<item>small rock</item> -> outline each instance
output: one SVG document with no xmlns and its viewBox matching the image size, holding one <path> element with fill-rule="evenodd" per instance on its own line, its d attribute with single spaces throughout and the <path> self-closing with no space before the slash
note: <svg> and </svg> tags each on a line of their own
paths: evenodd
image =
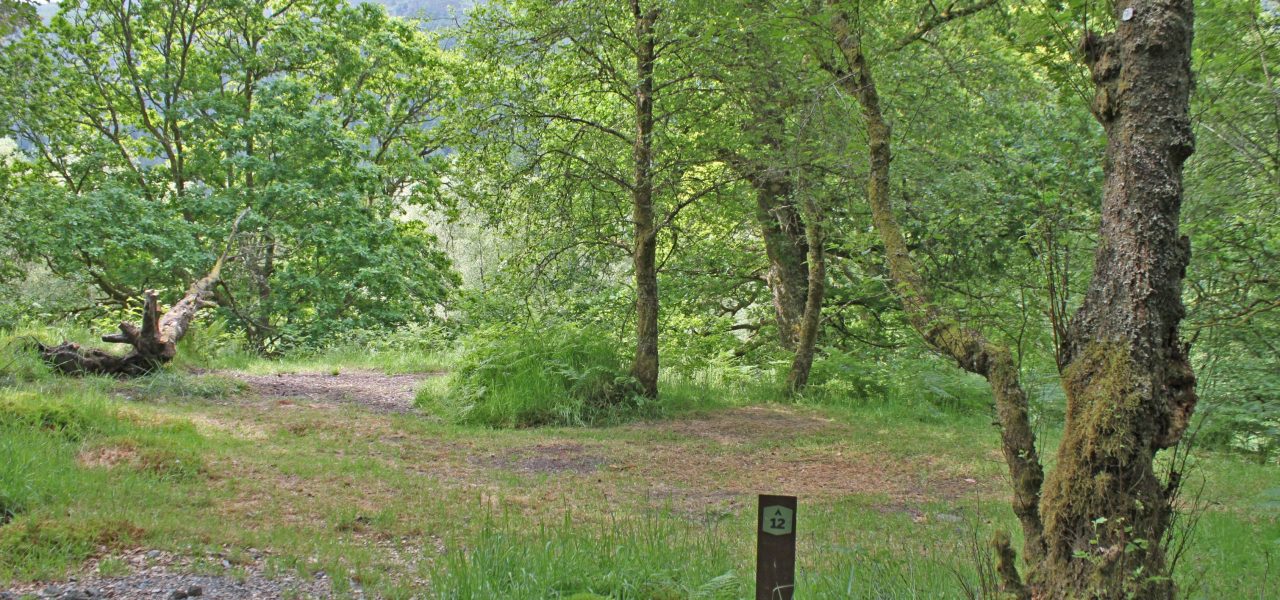
<svg viewBox="0 0 1280 600">
<path fill-rule="evenodd" d="M 203 595 L 203 591 L 202 587 L 197 585 L 192 585 L 187 590 L 187 597 L 198 597 Z"/>
<path fill-rule="evenodd" d="M 157 550 L 151 550 L 146 553 L 146 558 L 153 560 L 159 559 L 161 555 L 161 552 Z"/>
<path fill-rule="evenodd" d="M 18 596 L 16 594 L 9 592 L 0 592 L 0 600 L 18 600 Z"/>
<path fill-rule="evenodd" d="M 940 521 L 952 523 L 958 523 L 964 521 L 963 517 L 957 515 L 946 513 L 937 513 L 936 518 Z"/>
<path fill-rule="evenodd" d="M 227 559 L 223 559 L 221 562 L 222 567 L 225 569 L 230 569 L 232 565 L 231 564 Z"/>
<path fill-rule="evenodd" d="M 51 586 L 46 588 L 42 593 L 41 596 L 47 598 L 58 598 L 62 594 L 62 590 L 56 587 Z"/>
<path fill-rule="evenodd" d="M 185 600 L 188 596 L 187 591 L 179 589 L 174 591 L 168 596 L 169 600 Z"/>
<path fill-rule="evenodd" d="M 79 590 L 68 590 L 61 596 L 61 600 L 91 600 L 91 596 L 86 592 Z"/>
</svg>

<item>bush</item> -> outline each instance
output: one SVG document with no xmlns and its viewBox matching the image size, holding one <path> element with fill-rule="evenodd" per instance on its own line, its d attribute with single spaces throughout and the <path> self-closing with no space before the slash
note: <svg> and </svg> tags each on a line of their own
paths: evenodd
<svg viewBox="0 0 1280 600">
<path fill-rule="evenodd" d="M 614 422 L 650 413 L 654 407 L 638 393 L 638 385 L 625 371 L 616 345 L 608 335 L 599 330 L 556 324 L 538 324 L 526 327 L 496 326 L 477 331 L 466 338 L 455 371 L 438 386 L 424 388 L 418 399 L 420 404 L 451 422 L 486 425 L 496 427 L 529 427 L 551 425 L 584 425 Z"/>
</svg>

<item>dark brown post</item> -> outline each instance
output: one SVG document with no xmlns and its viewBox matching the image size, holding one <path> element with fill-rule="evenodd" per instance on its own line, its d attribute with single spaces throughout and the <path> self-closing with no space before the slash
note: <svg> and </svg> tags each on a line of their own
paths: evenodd
<svg viewBox="0 0 1280 600">
<path fill-rule="evenodd" d="M 792 600 L 794 593 L 797 497 L 760 495 L 757 524 L 758 536 L 756 582 L 756 600 Z"/>
</svg>

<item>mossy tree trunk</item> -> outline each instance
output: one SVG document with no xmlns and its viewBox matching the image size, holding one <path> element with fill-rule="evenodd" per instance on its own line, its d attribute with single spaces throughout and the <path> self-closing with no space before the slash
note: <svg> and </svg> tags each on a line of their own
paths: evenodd
<svg viewBox="0 0 1280 600">
<path fill-rule="evenodd" d="M 658 344 L 658 327 L 659 305 L 656 256 L 657 230 L 655 221 L 653 180 L 651 171 L 653 158 L 652 141 L 654 124 L 653 105 L 655 48 L 654 25 L 658 15 L 655 10 L 643 10 L 640 0 L 631 0 L 630 4 L 635 24 L 635 38 L 634 54 L 637 83 L 634 101 L 636 129 L 633 152 L 633 179 L 631 188 L 634 232 L 633 261 L 636 296 L 636 350 L 631 371 L 646 396 L 656 398 L 659 367 Z"/>
<path fill-rule="evenodd" d="M 1066 425 L 1056 468 L 1047 481 L 1043 503 L 1046 556 L 1029 574 L 1029 583 L 1045 597 L 1169 598 L 1174 594 L 1161 543 L 1169 522 L 1171 494 L 1178 484 L 1178 474 L 1163 482 L 1152 465 L 1156 453 L 1180 441 L 1196 403 L 1195 380 L 1178 332 L 1183 315 L 1181 284 L 1190 255 L 1189 241 L 1179 233 L 1183 164 L 1194 148 L 1189 112 L 1193 18 L 1192 0 L 1149 0 L 1117 5 L 1117 30 L 1105 36 L 1088 35 L 1081 45 L 1097 89 L 1092 111 L 1107 133 L 1106 175 L 1094 274 L 1083 305 L 1072 320 L 1064 353 L 1063 383 L 1068 398 Z"/>
<path fill-rule="evenodd" d="M 808 251 L 805 226 L 795 201 L 790 172 L 769 169 L 764 167 L 747 176 L 756 194 L 756 218 L 759 225 L 769 264 L 767 276 L 780 343 L 784 349 L 797 350 L 805 311 L 807 291 L 809 287 L 807 256 Z"/>
<path fill-rule="evenodd" d="M 912 258 L 893 211 L 891 200 L 890 177 L 892 130 L 883 113 L 877 87 L 862 42 L 862 26 L 856 14 L 850 14 L 837 5 L 831 17 L 831 29 L 844 62 L 842 66 L 827 65 L 844 91 L 857 100 L 862 110 L 867 132 L 870 169 L 866 191 L 874 225 L 884 247 L 890 276 L 911 325 L 932 347 L 955 360 L 961 368 L 986 378 L 991 384 L 1002 434 L 1002 452 L 1014 486 L 1013 508 L 1025 533 L 1024 555 L 1033 560 L 1041 555 L 1039 502 L 1043 473 L 1036 448 L 1036 440 L 1028 418 L 1027 397 L 1020 384 L 1018 369 L 1009 350 L 988 340 L 982 332 L 963 326 L 943 313 L 930 299 L 930 293 Z"/>
<path fill-rule="evenodd" d="M 817 202 L 811 195 L 807 195 L 804 201 L 807 224 L 806 228 L 807 262 L 807 284 L 805 305 L 794 357 L 788 376 L 787 389 L 790 394 L 798 393 L 807 386 L 810 373 L 815 354 L 817 339 L 821 329 L 821 311 L 826 289 L 826 263 L 821 212 Z"/>
<path fill-rule="evenodd" d="M 870 166 L 867 194 L 874 224 L 884 245 L 891 277 L 911 324 L 931 346 L 990 381 L 1002 432 L 1002 449 L 1013 483 L 1013 508 L 1023 528 L 1026 584 L 1019 574 L 1007 533 L 996 535 L 997 567 L 1004 591 L 1020 598 L 1171 598 L 1175 592 L 1161 548 L 1178 479 L 1176 472 L 1167 483 L 1155 475 L 1154 454 L 1179 442 L 1195 405 L 1194 378 L 1177 330 L 1184 313 L 1179 290 L 1189 256 L 1187 239 L 1178 235 L 1182 165 L 1194 147 L 1188 115 L 1192 13 L 1191 0 L 1148 0 L 1117 6 L 1118 31 L 1105 37 L 1089 36 L 1082 45 L 1098 91 L 1093 111 L 1108 133 L 1106 179 L 1095 271 L 1085 302 L 1073 320 L 1063 352 L 1063 384 L 1068 396 L 1068 414 L 1057 466 L 1040 494 L 1044 476 L 1027 416 L 1027 402 L 1011 352 L 945 314 L 934 304 L 907 248 L 893 212 L 889 187 L 892 137 L 862 44 L 862 23 L 837 0 L 827 0 L 833 8 L 831 28 L 844 65 L 827 65 L 843 89 L 861 105 L 868 134 Z M 991 4 L 985 3 L 938 14 L 921 22 L 920 33 Z M 916 41 L 923 33 L 900 40 L 898 47 Z"/>
</svg>

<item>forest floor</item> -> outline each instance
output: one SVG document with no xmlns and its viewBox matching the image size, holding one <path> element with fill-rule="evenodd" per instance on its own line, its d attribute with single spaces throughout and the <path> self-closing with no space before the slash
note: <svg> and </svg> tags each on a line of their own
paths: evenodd
<svg viewBox="0 0 1280 600">
<path fill-rule="evenodd" d="M 326 366 L 320 370 L 203 371 L 146 383 L 63 381 L 42 383 L 38 393 L 59 398 L 101 392 L 101 403 L 140 430 L 77 442 L 72 451 L 81 486 L 17 517 L 0 537 L 0 572 L 0 597 L 131 598 L 428 597 L 565 597 L 585 591 L 621 598 L 739 597 L 753 565 L 755 494 L 797 494 L 802 582 L 812 592 L 797 597 L 964 597 L 989 585 L 985 541 L 996 527 L 1011 527 L 1004 470 L 994 430 L 986 418 L 904 419 L 901 412 L 773 405 L 731 406 L 665 420 L 602 428 L 495 430 L 448 426 L 414 408 L 414 390 L 437 373 L 399 373 Z M 1280 546 L 1280 514 L 1264 500 L 1280 483 L 1275 469 L 1225 457 L 1204 457 L 1198 527 L 1181 584 L 1206 597 L 1264 597 Z M 198 465 L 175 470 L 148 459 L 157 448 Z"/>
</svg>

